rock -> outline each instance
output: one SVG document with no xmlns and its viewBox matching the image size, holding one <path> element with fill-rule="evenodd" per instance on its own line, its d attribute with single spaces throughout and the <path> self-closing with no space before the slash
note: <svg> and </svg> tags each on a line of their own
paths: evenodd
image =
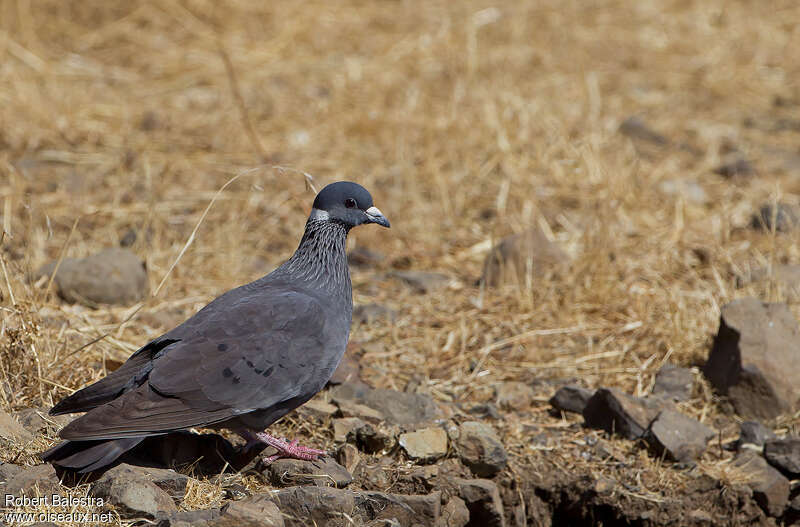
<svg viewBox="0 0 800 527">
<path fill-rule="evenodd" d="M 719 330 L 703 372 L 718 392 L 729 397 L 737 413 L 745 418 L 769 419 L 786 412 L 795 411 L 800 397 L 800 383 L 795 382 L 800 376 L 800 339 L 800 332 L 797 321 L 787 305 L 765 303 L 753 298 L 745 298 L 723 305 Z"/>
<path fill-rule="evenodd" d="M 725 178 L 730 178 L 748 176 L 755 174 L 755 171 L 752 165 L 747 159 L 737 155 L 733 155 L 726 160 L 720 165 L 715 168 L 713 172 Z"/>
<path fill-rule="evenodd" d="M 759 422 L 755 421 L 746 421 L 740 424 L 740 436 L 736 443 L 737 450 L 749 447 L 754 447 L 761 451 L 765 442 L 769 439 L 775 438 L 775 433 Z"/>
<path fill-rule="evenodd" d="M 497 389 L 497 403 L 499 407 L 509 410 L 519 410 L 527 407 L 532 403 L 534 395 L 533 389 L 525 383 L 512 381 L 512 382 L 502 382 Z"/>
<path fill-rule="evenodd" d="M 343 444 L 337 451 L 337 460 L 345 469 L 349 474 L 354 474 L 356 470 L 361 462 L 361 456 L 358 450 L 354 445 L 348 444 Z"/>
<path fill-rule="evenodd" d="M 380 304 L 372 303 L 361 305 L 354 307 L 353 314 L 353 321 L 363 324 L 370 324 L 379 320 L 385 320 L 391 322 L 395 321 L 397 313 L 396 311 Z"/>
<path fill-rule="evenodd" d="M 461 423 L 459 430 L 459 436 L 456 444 L 457 450 L 462 461 L 474 474 L 480 477 L 493 477 L 507 465 L 507 455 L 504 447 L 497 436 L 493 427 L 484 423 L 473 421 Z"/>
<path fill-rule="evenodd" d="M 328 457 L 312 461 L 307 461 L 295 459 L 278 459 L 269 464 L 264 471 L 268 476 L 272 484 L 278 486 L 289 486 L 302 485 L 333 486 L 337 488 L 345 488 L 352 482 L 353 477 L 345 468 Z"/>
<path fill-rule="evenodd" d="M 800 478 L 800 438 L 787 438 L 783 439 L 773 439 L 767 440 L 764 444 L 764 456 L 768 462 L 792 479 L 796 479 Z"/>
<path fill-rule="evenodd" d="M 297 410 L 303 414 L 309 415 L 321 420 L 332 417 L 338 410 L 336 406 L 319 399 L 315 398 L 306 403 Z"/>
<path fill-rule="evenodd" d="M 334 441 L 342 443 L 343 442 L 350 442 L 354 443 L 356 440 L 356 433 L 358 429 L 367 426 L 365 422 L 359 418 L 353 417 L 349 417 L 345 418 L 338 418 L 333 420 L 334 436 Z"/>
<path fill-rule="evenodd" d="M 739 276 L 737 279 L 737 285 L 741 287 L 748 284 L 772 281 L 779 287 L 787 300 L 791 303 L 800 301 L 800 265 L 784 264 L 777 264 L 769 268 L 759 268 L 750 272 L 749 276 Z"/>
<path fill-rule="evenodd" d="M 715 436 L 715 431 L 700 422 L 674 410 L 667 409 L 660 412 L 650 425 L 645 435 L 646 442 L 660 455 L 665 454 L 668 459 L 680 462 L 687 462 L 698 458 L 705 450 L 708 441 Z"/>
<path fill-rule="evenodd" d="M 468 408 L 467 412 L 472 415 L 482 418 L 486 418 L 498 420 L 503 417 L 494 403 L 488 402 L 490 403 L 479 403 Z"/>
<path fill-rule="evenodd" d="M 365 452 L 371 454 L 379 453 L 386 450 L 390 450 L 395 445 L 396 430 L 383 428 L 378 428 L 368 423 L 356 431 L 356 445 Z"/>
<path fill-rule="evenodd" d="M 48 415 L 47 409 L 39 407 L 37 408 L 25 408 L 14 413 L 14 417 L 26 430 L 32 434 L 39 434 L 45 431 L 55 431 L 70 422 L 73 419 L 67 415 L 52 416 Z"/>
<path fill-rule="evenodd" d="M 768 464 L 764 458 L 750 450 L 738 454 L 734 460 L 733 465 L 746 473 L 750 480 L 748 484 L 753 490 L 753 496 L 761 508 L 770 516 L 779 517 L 785 509 L 789 499 L 790 483 L 780 472 Z"/>
<path fill-rule="evenodd" d="M 406 452 L 411 459 L 417 460 L 425 463 L 434 461 L 446 455 L 448 450 L 448 439 L 446 431 L 439 427 L 430 427 L 417 430 L 413 432 L 401 434 L 399 437 L 399 444 Z"/>
<path fill-rule="evenodd" d="M 482 275 L 481 282 L 491 287 L 526 284 L 529 277 L 541 276 L 546 271 L 569 261 L 568 256 L 557 245 L 552 242 L 537 228 L 532 228 L 524 232 L 509 236 L 503 239 L 492 248 L 485 259 Z"/>
<path fill-rule="evenodd" d="M 366 491 L 355 494 L 355 503 L 356 515 L 360 516 L 363 521 L 384 520 L 394 519 L 402 526 L 416 526 L 435 527 L 441 513 L 441 492 L 435 492 L 425 495 L 407 495 L 389 494 L 381 492 Z"/>
<path fill-rule="evenodd" d="M 586 426 L 604 430 L 609 433 L 616 433 L 628 439 L 637 439 L 643 436 L 652 421 L 658 414 L 659 408 L 650 401 L 629 395 L 617 389 L 599 388 L 590 399 L 584 409 L 583 414 Z"/>
<path fill-rule="evenodd" d="M 181 500 L 184 496 L 189 482 L 191 478 L 172 469 L 167 469 L 133 466 L 123 463 L 112 468 L 105 472 L 102 477 L 98 480 L 98 483 L 111 479 L 128 481 L 139 480 L 145 480 L 153 483 L 166 492 L 174 499 Z"/>
<path fill-rule="evenodd" d="M 216 509 L 209 509 L 205 510 L 175 511 L 168 513 L 161 513 L 156 516 L 157 523 L 157 527 L 179 527 L 202 526 L 216 525 L 214 521 L 220 517 L 220 510 Z"/>
<path fill-rule="evenodd" d="M 92 485 L 90 492 L 92 496 L 101 498 L 113 504 L 116 511 L 124 518 L 148 517 L 155 518 L 159 513 L 176 511 L 177 508 L 171 497 L 154 483 L 145 479 L 127 479 L 123 477 L 109 477 L 105 475 Z"/>
<path fill-rule="evenodd" d="M 466 527 L 470 519 L 469 511 L 464 501 L 460 498 L 454 496 L 449 499 L 442 509 L 440 519 L 436 527 Z"/>
<path fill-rule="evenodd" d="M 582 414 L 586 405 L 595 392 L 591 390 L 575 385 L 567 385 L 558 389 L 554 395 L 550 398 L 549 402 L 556 411 L 560 411 L 578 413 Z"/>
<path fill-rule="evenodd" d="M 284 527 L 285 523 L 283 515 L 269 493 L 258 494 L 238 501 L 231 501 L 223 507 L 219 518 L 209 524 L 213 527 Z"/>
<path fill-rule="evenodd" d="M 503 504 L 496 484 L 490 480 L 480 479 L 456 479 L 455 482 L 457 486 L 459 497 L 464 501 L 469 512 L 470 524 L 475 526 L 496 527 L 505 527 Z"/>
<path fill-rule="evenodd" d="M 619 131 L 622 134 L 633 139 L 639 140 L 659 146 L 666 146 L 671 143 L 666 137 L 653 130 L 643 119 L 637 116 L 631 116 L 626 119 L 620 124 Z"/>
<path fill-rule="evenodd" d="M 24 442 L 33 441 L 33 435 L 27 430 L 12 416 L 4 411 L 0 410 L 0 438 L 8 440 Z"/>
<path fill-rule="evenodd" d="M 11 495 L 18 496 L 24 494 L 28 496 L 50 496 L 61 492 L 60 482 L 55 470 L 50 464 L 20 467 L 4 464 L 2 473 L 7 477 L 4 492 Z"/>
<path fill-rule="evenodd" d="M 82 259 L 67 258 L 61 261 L 53 281 L 59 295 L 66 301 L 82 303 L 91 306 L 99 304 L 114 304 L 129 305 L 142 299 L 147 293 L 147 274 L 143 262 L 130 250 L 122 248 L 109 248 Z M 50 276 L 56 268 L 57 262 L 51 262 L 38 270 L 35 277 Z"/>
<path fill-rule="evenodd" d="M 366 422 L 376 424 L 384 420 L 383 414 L 379 411 L 366 405 L 355 402 L 351 400 L 341 400 L 337 402 L 339 411 L 343 417 L 356 417 L 361 419 Z"/>
<path fill-rule="evenodd" d="M 331 389 L 331 398 L 338 405 L 348 400 L 359 404 L 363 404 L 380 412 L 388 423 L 402 425 L 412 425 L 431 422 L 442 417 L 442 413 L 434 400 L 425 394 L 401 392 L 389 389 L 373 389 L 365 385 L 358 385 L 344 384 Z"/>
<path fill-rule="evenodd" d="M 761 206 L 758 213 L 754 214 L 751 219 L 751 227 L 758 230 L 785 232 L 793 231 L 800 223 L 800 207 L 791 204 L 783 203 L 778 203 L 777 206 L 773 203 L 769 203 Z"/>
<path fill-rule="evenodd" d="M 403 282 L 417 293 L 424 294 L 439 290 L 447 286 L 451 280 L 449 276 L 441 273 L 421 271 L 393 271 L 388 275 Z"/>
<path fill-rule="evenodd" d="M 333 526 L 343 526 L 348 525 L 344 519 L 343 513 L 352 518 L 354 516 L 355 498 L 354 493 L 347 490 L 328 487 L 304 486 L 306 487 L 291 487 L 266 494 L 276 503 L 284 518 L 286 527 L 304 527 L 308 525 Z M 253 497 L 260 496 L 264 494 L 260 494 Z"/>
<path fill-rule="evenodd" d="M 687 368 L 683 368 L 672 364 L 666 364 L 659 369 L 656 375 L 655 382 L 652 393 L 655 395 L 665 396 L 677 401 L 683 401 L 687 400 L 691 397 L 694 378 L 691 370 Z"/>
</svg>

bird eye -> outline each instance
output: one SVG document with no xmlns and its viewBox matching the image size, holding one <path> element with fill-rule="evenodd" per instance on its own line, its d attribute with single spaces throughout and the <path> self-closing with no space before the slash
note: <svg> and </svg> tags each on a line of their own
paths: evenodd
<svg viewBox="0 0 800 527">
<path fill-rule="evenodd" d="M 348 208 L 353 208 L 356 206 L 356 202 L 355 200 L 351 198 L 347 198 L 344 202 L 345 207 Z"/>
</svg>

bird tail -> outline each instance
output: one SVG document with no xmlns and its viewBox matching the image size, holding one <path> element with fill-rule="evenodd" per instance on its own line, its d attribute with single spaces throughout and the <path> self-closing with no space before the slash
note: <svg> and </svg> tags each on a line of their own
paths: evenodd
<svg viewBox="0 0 800 527">
<path fill-rule="evenodd" d="M 123 454 L 137 445 L 146 438 L 142 436 L 107 440 L 89 440 L 65 441 L 40 454 L 40 458 L 46 462 L 82 473 L 90 472 L 109 465 L 115 461 Z"/>
</svg>

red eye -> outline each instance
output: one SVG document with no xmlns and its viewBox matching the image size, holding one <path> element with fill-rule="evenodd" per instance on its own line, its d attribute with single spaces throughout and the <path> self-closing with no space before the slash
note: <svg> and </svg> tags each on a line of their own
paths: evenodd
<svg viewBox="0 0 800 527">
<path fill-rule="evenodd" d="M 345 207 L 348 208 L 353 208 L 356 206 L 356 202 L 355 200 L 351 198 L 347 198 L 344 202 Z"/>
</svg>

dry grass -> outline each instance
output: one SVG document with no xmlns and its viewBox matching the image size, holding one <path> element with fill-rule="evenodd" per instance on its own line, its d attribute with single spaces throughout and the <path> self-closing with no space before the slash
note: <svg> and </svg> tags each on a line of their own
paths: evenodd
<svg viewBox="0 0 800 527">
<path fill-rule="evenodd" d="M 382 302 L 399 310 L 397 323 L 354 328 L 353 338 L 365 344 L 365 378 L 377 385 L 402 389 L 412 377 L 437 398 L 462 402 L 492 399 L 494 386 L 503 380 L 542 381 L 540 399 L 566 378 L 646 394 L 661 363 L 701 364 L 716 328 L 720 305 L 745 294 L 783 301 L 785 293 L 769 282 L 736 289 L 735 274 L 778 262 L 800 263 L 797 234 L 770 234 L 746 229 L 750 213 L 766 200 L 799 201 L 798 129 L 780 123 L 800 123 L 800 9 L 795 2 L 616 1 L 603 3 L 542 1 L 221 3 L 199 0 L 133 3 L 1 0 L 0 7 L 0 201 L 3 231 L 0 288 L 0 400 L 6 409 L 49 404 L 104 373 L 107 360 L 117 361 L 197 310 L 218 293 L 262 275 L 289 256 L 297 243 L 311 198 L 303 173 L 313 174 L 315 185 L 348 178 L 365 184 L 394 225 L 391 231 L 363 228 L 353 233 L 351 244 L 368 246 L 389 256 L 385 267 L 445 271 L 459 285 L 422 297 L 372 271 L 354 271 L 355 302 Z M 81 256 L 118 243 L 130 228 L 139 233 L 133 249 L 146 261 L 154 296 L 138 306 L 91 309 L 60 303 L 47 284 L 30 284 L 29 274 L 50 259 Z M 529 287 L 482 291 L 473 285 L 492 240 L 539 224 L 575 258 L 568 271 L 538 279 Z M 521 425 L 556 424 L 541 402 L 504 431 L 515 453 L 535 461 L 545 454 L 527 445 Z M 621 121 L 637 114 L 673 142 L 670 146 L 637 145 L 617 131 Z M 758 176 L 731 181 L 711 173 L 733 144 L 755 164 Z M 658 190 L 667 180 L 696 181 L 709 196 L 704 204 Z M 684 410 L 712 423 L 721 410 L 707 386 Z M 217 190 L 234 175 L 259 165 L 220 193 L 178 264 L 158 289 Z M 641 469 L 652 478 L 682 478 L 644 455 Z M 562 463 L 579 463 L 567 448 L 558 450 Z M 779 424 L 797 428 L 797 415 Z"/>
</svg>

